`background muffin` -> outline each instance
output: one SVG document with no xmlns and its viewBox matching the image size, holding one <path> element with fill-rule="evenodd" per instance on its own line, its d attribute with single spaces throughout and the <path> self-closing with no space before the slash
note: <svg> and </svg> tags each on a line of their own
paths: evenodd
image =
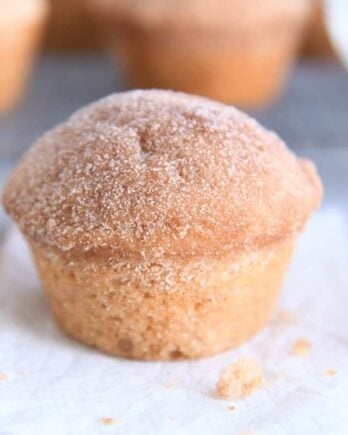
<svg viewBox="0 0 348 435">
<path fill-rule="evenodd" d="M 51 12 L 48 25 L 47 34 L 45 40 L 45 45 L 49 50 L 58 51 L 78 51 L 95 50 L 101 47 L 100 36 L 100 31 L 95 20 L 88 10 L 86 4 L 86 0 L 50 0 L 51 6 Z"/>
<path fill-rule="evenodd" d="M 116 1 L 106 0 L 98 1 L 90 0 L 94 5 L 94 9 L 108 31 L 109 48 L 114 56 L 120 60 L 126 80 L 131 86 L 169 88 L 203 95 L 241 105 L 254 105 L 263 103 L 278 95 L 288 71 L 293 62 L 310 10 L 310 2 L 305 0 L 268 0 L 261 2 L 234 0 L 192 0 L 188 2 L 168 1 L 160 1 L 153 8 L 153 2 L 146 0 L 141 2 L 120 0 Z"/>
<path fill-rule="evenodd" d="M 325 20 L 325 12 L 324 7 L 323 0 L 312 0 L 313 7 L 312 12 L 311 18 L 309 24 L 307 36 L 305 40 L 304 51 L 304 55 L 310 57 L 330 56 L 334 56 L 335 52 L 328 31 Z"/>
<path fill-rule="evenodd" d="M 24 0 L 18 1 L 4 0 L 0 0 L 0 113 L 10 108 L 18 101 L 22 94 L 30 71 L 32 66 L 34 56 L 38 47 L 41 37 L 48 9 L 47 4 L 44 0 Z"/>
<path fill-rule="evenodd" d="M 11 176 L 4 193 L 4 205 L 23 231 L 31 247 L 41 279 L 58 322 L 68 334 L 112 354 L 143 359 L 169 359 L 201 357 L 235 347 L 266 324 L 274 304 L 296 241 L 313 209 L 318 206 L 321 195 L 320 182 L 310 162 L 296 159 L 279 138 L 236 109 L 201 98 L 164 91 L 136 91 L 108 97 L 75 114 L 67 121 L 42 137 L 27 154 Z"/>
</svg>

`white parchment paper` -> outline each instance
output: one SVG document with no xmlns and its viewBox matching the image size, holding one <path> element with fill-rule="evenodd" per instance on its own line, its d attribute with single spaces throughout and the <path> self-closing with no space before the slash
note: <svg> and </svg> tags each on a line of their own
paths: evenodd
<svg viewBox="0 0 348 435">
<path fill-rule="evenodd" d="M 0 270 L 0 380 L 0 435 L 79 435 L 120 433 L 129 435 L 176 434 L 263 434 L 267 435 L 304 434 L 325 434 L 336 435 L 348 433 L 348 298 L 347 223 L 339 210 L 327 209 L 318 213 L 311 222 L 297 250 L 278 309 L 286 309 L 294 319 L 288 321 L 275 316 L 268 327 L 248 343 L 237 350 L 199 361 L 170 363 L 144 363 L 109 357 L 69 339 L 60 333 L 52 319 L 35 274 L 25 243 L 17 231 L 11 231 L 1 249 Z M 253 357 L 265 368 L 265 384 L 248 398 L 238 401 L 225 401 L 215 398 L 214 389 L 220 370 L 244 354 Z M 311 350 L 307 356 L 291 355 L 292 345 L 300 337 L 311 341 Z M 112 424 L 106 425 L 101 421 L 105 417 L 113 418 Z"/>
</svg>

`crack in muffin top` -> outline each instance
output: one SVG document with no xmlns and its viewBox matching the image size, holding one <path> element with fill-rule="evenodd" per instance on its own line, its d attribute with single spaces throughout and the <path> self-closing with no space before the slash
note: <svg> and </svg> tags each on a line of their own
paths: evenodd
<svg viewBox="0 0 348 435">
<path fill-rule="evenodd" d="M 203 98 L 170 91 L 152 90 L 139 90 L 111 95 L 80 110 L 63 123 L 42 136 L 26 154 L 9 178 L 3 197 L 5 208 L 30 240 L 65 251 L 85 253 L 107 249 L 126 257 L 138 256 L 149 258 L 164 256 L 223 256 L 255 251 L 297 235 L 302 229 L 310 214 L 320 201 L 322 189 L 313 165 L 308 161 L 296 159 L 277 135 L 265 129 L 252 119 L 235 108 Z"/>
</svg>

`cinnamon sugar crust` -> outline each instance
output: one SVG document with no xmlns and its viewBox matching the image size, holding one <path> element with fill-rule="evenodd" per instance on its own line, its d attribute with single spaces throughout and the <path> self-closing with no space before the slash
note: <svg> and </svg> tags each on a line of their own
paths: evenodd
<svg viewBox="0 0 348 435">
<path fill-rule="evenodd" d="M 278 137 L 235 108 L 202 98 L 169 91 L 143 90 L 111 95 L 77 112 L 65 122 L 44 135 L 26 154 L 10 177 L 4 192 L 3 201 L 6 209 L 18 224 L 26 237 L 38 243 L 77 255 L 110 254 L 131 258 L 153 258 L 167 256 L 191 257 L 198 256 L 218 257 L 227 255 L 232 258 L 240 254 L 259 250 L 298 235 L 312 211 L 319 205 L 323 189 L 314 167 L 310 162 L 295 157 Z"/>
</svg>

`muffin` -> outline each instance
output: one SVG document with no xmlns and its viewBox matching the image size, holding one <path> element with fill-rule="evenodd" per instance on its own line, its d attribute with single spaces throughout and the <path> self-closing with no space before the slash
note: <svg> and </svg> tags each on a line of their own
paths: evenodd
<svg viewBox="0 0 348 435">
<path fill-rule="evenodd" d="M 100 49 L 101 45 L 99 36 L 100 30 L 92 14 L 90 14 L 86 6 L 86 0 L 50 0 L 51 6 L 51 12 L 48 25 L 48 29 L 45 40 L 45 46 L 48 50 L 55 51 L 87 51 Z"/>
<path fill-rule="evenodd" d="M 312 0 L 313 8 L 311 18 L 308 29 L 307 36 L 305 40 L 304 49 L 304 55 L 307 57 L 331 57 L 335 56 L 335 51 L 328 32 L 325 21 L 325 14 L 324 5 L 322 0 Z"/>
<path fill-rule="evenodd" d="M 252 106 L 267 102 L 279 94 L 289 69 L 293 62 L 310 11 L 309 2 L 305 0 L 266 0 L 262 2 L 247 0 L 191 0 L 187 2 L 169 1 L 159 1 L 154 8 L 153 1 L 121 0 L 88 0 L 94 4 L 94 9 L 107 31 L 106 39 L 109 43 L 111 54 L 119 61 L 125 77 L 130 86 L 145 88 L 161 88 L 178 90 L 198 94 L 244 106 Z"/>
<path fill-rule="evenodd" d="M 64 123 L 44 135 L 27 153 L 9 178 L 3 198 L 5 208 L 19 226 L 30 246 L 55 318 L 67 334 L 113 355 L 146 360 L 168 360 L 208 356 L 237 346 L 262 328 L 270 316 L 297 240 L 310 214 L 319 204 L 322 192 L 321 185 L 313 165 L 305 160 L 298 160 L 277 136 L 234 108 L 202 98 L 169 91 L 151 90 L 128 92 L 109 96 L 79 111 Z"/>
<path fill-rule="evenodd" d="M 0 105 L 0 113 L 5 111 L 15 105 L 22 95 L 28 76 L 32 66 L 34 56 L 38 47 L 43 29 L 48 8 L 45 0 L 0 0 Z"/>
</svg>

